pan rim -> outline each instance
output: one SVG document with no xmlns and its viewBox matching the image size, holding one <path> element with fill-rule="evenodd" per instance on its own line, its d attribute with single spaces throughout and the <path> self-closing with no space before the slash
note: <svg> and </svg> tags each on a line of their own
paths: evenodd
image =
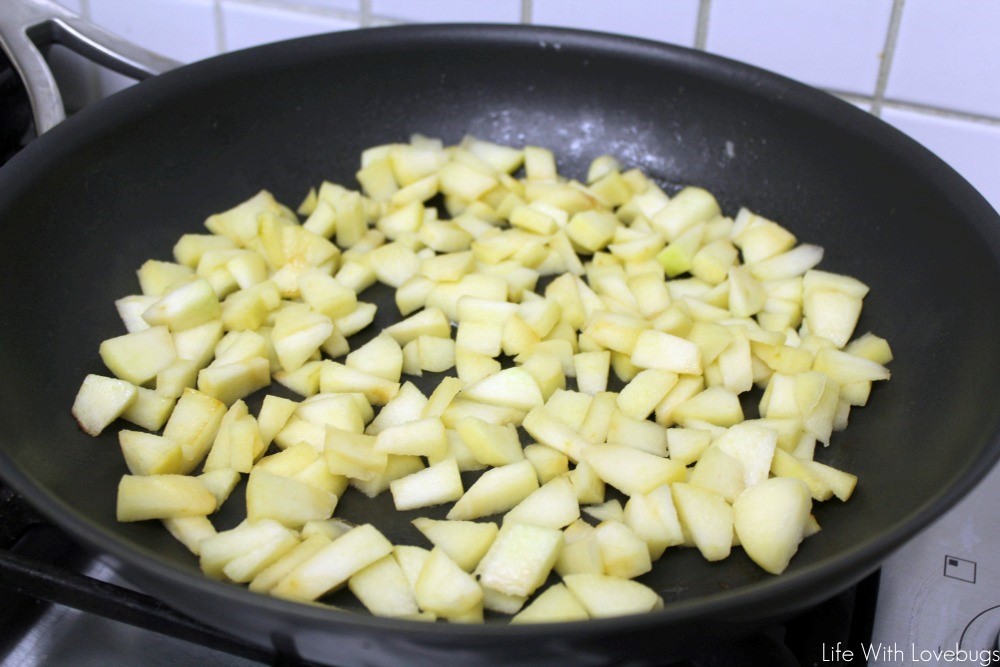
<svg viewBox="0 0 1000 667">
<path fill-rule="evenodd" d="M 744 63 L 682 47 L 624 36 L 543 26 L 428 24 L 374 28 L 301 38 L 217 56 L 185 66 L 110 97 L 36 140 L 0 172 L 0 209 L 30 182 L 29 176 L 52 151 L 66 151 L 111 126 L 129 110 L 149 106 L 183 88 L 188 74 L 240 63 L 243 69 L 279 55 L 286 58 L 297 52 L 320 45 L 347 50 L 370 43 L 373 32 L 393 35 L 400 49 L 406 44 L 460 43 L 464 40 L 486 41 L 493 47 L 556 39 L 566 49 L 613 49 L 639 57 L 647 57 L 740 87 L 757 89 L 761 95 L 780 95 L 792 106 L 811 104 L 811 113 L 910 159 L 910 167 L 922 173 L 944 193 L 955 193 L 955 207 L 990 247 L 992 257 L 1000 266 L 1000 218 L 978 191 L 939 158 L 887 124 L 837 98 L 784 77 Z M 748 611 L 793 592 L 845 577 L 859 579 L 866 574 L 874 552 L 881 559 L 954 505 L 985 477 L 1000 456 L 1000 428 L 995 428 L 988 441 L 978 443 L 979 461 L 970 461 L 948 486 L 913 510 L 891 530 L 873 536 L 805 568 L 709 596 L 669 603 L 664 610 L 643 615 L 551 625 L 517 627 L 516 633 L 532 636 L 579 632 L 583 628 L 596 632 L 665 624 L 729 612 Z M 255 606 L 273 608 L 304 619 L 335 618 L 346 628 L 393 630 L 416 638 L 455 637 L 490 639 L 513 634 L 504 624 L 461 626 L 408 622 L 311 607 L 251 593 L 243 588 L 216 582 L 162 559 L 144 547 L 126 541 L 86 518 L 14 465 L 6 453 L 0 449 L 0 470 L 7 481 L 50 519 L 84 541 L 123 562 L 129 569 L 147 570 L 164 581 Z M 86 122 L 103 114 L 103 118 L 79 138 L 73 133 Z"/>
</svg>

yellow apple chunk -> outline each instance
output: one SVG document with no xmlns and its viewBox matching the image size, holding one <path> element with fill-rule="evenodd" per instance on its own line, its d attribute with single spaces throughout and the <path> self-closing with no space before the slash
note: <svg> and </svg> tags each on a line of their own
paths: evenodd
<svg viewBox="0 0 1000 667">
<path fill-rule="evenodd" d="M 476 570 L 482 585 L 506 594 L 526 596 L 530 595 L 544 582 L 555 563 L 563 543 L 563 536 L 560 530 L 517 523 L 506 523 L 501 529 L 489 550 L 480 562 Z"/>
<path fill-rule="evenodd" d="M 91 374 L 86 377 L 74 401 L 72 413 L 82 430 L 92 436 L 97 436 L 128 409 L 135 402 L 137 395 L 137 388 L 127 381 Z"/>
<path fill-rule="evenodd" d="M 753 487 L 740 496 L 733 505 L 734 526 L 741 545 L 752 560 L 769 573 L 779 574 L 785 570 L 803 538 L 812 505 L 809 489 L 805 483 L 798 479 L 783 477 L 774 477 Z"/>
<path fill-rule="evenodd" d="M 215 511 L 217 504 L 216 499 L 196 478 L 174 474 L 144 476 L 124 475 L 119 483 L 116 516 L 119 521 L 127 522 L 154 519 L 164 519 L 206 515 Z"/>
</svg>

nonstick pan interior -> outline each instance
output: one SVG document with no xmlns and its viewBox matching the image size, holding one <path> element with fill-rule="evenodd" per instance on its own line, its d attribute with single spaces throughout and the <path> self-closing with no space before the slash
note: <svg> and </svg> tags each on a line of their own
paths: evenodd
<svg viewBox="0 0 1000 667">
<path fill-rule="evenodd" d="M 186 612 L 261 644 L 290 640 L 306 657 L 323 661 L 334 644 L 344 664 L 385 663 L 407 650 L 415 662 L 436 660 L 444 649 L 486 661 L 586 655 L 601 661 L 620 649 L 636 655 L 686 645 L 695 626 L 708 635 L 817 602 L 864 576 L 888 553 L 969 490 L 996 461 L 1000 354 L 994 333 L 1000 329 L 1000 220 L 975 190 L 931 154 L 872 117 L 836 99 L 771 74 L 704 54 L 625 38 L 525 27 L 412 26 L 314 37 L 223 56 L 163 75 L 98 104 L 43 137 L 0 171 L 0 265 L 6 278 L 0 305 L 0 473 L 52 518 L 115 559 L 151 590 Z M 822 532 L 806 541 L 786 574 L 775 578 L 757 569 L 738 549 L 723 563 L 705 564 L 693 549 L 669 552 L 642 581 L 656 588 L 668 603 L 663 613 L 547 628 L 463 627 L 386 621 L 284 603 L 202 579 L 195 559 L 156 523 L 120 524 L 114 520 L 115 487 L 125 469 L 113 428 L 95 440 L 80 433 L 68 411 L 85 374 L 106 372 L 96 354 L 100 341 L 123 331 L 112 302 L 139 289 L 134 272 L 148 257 L 166 259 L 180 234 L 200 231 L 204 218 L 266 188 L 293 207 L 323 178 L 352 186 L 362 148 L 407 139 L 414 131 L 455 143 L 466 133 L 503 143 L 543 145 L 556 151 L 561 173 L 582 178 L 590 159 L 607 152 L 651 175 L 668 190 L 694 183 L 712 191 L 730 216 L 742 205 L 782 223 L 804 241 L 825 246 L 823 269 L 854 275 L 871 286 L 857 334 L 872 330 L 893 344 L 892 380 L 877 387 L 868 406 L 851 412 L 851 425 L 817 458 L 859 475 L 859 488 L 850 502 L 817 505 Z M 415 539 L 407 513 L 396 514 L 386 494 L 372 503 L 346 497 L 338 513 L 375 522 L 394 540 Z M 395 315 L 387 290 L 361 295 L 382 304 L 380 319 Z"/>
</svg>

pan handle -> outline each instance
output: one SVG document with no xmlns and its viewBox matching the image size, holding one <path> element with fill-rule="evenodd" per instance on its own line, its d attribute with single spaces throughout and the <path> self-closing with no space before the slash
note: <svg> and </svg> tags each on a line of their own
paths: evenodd
<svg viewBox="0 0 1000 667">
<path fill-rule="evenodd" d="M 65 119 L 65 110 L 57 84 L 40 49 L 56 42 L 97 63 L 122 74 L 140 80 L 180 66 L 178 62 L 152 52 L 120 38 L 85 20 L 51 0 L 3 0 L 4 7 L 0 15 L 0 44 L 25 85 L 33 111 L 36 134 L 41 135 Z"/>
</svg>

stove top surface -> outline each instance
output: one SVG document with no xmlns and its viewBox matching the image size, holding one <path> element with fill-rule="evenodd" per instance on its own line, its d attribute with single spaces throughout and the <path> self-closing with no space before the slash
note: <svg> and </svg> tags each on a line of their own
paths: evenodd
<svg viewBox="0 0 1000 667">
<path fill-rule="evenodd" d="M 1000 494 L 1000 466 L 996 466 L 977 488 L 947 514 L 895 553 L 883 566 L 878 608 L 874 626 L 869 664 L 1000 664 L 1000 516 L 997 511 Z"/>
</svg>

